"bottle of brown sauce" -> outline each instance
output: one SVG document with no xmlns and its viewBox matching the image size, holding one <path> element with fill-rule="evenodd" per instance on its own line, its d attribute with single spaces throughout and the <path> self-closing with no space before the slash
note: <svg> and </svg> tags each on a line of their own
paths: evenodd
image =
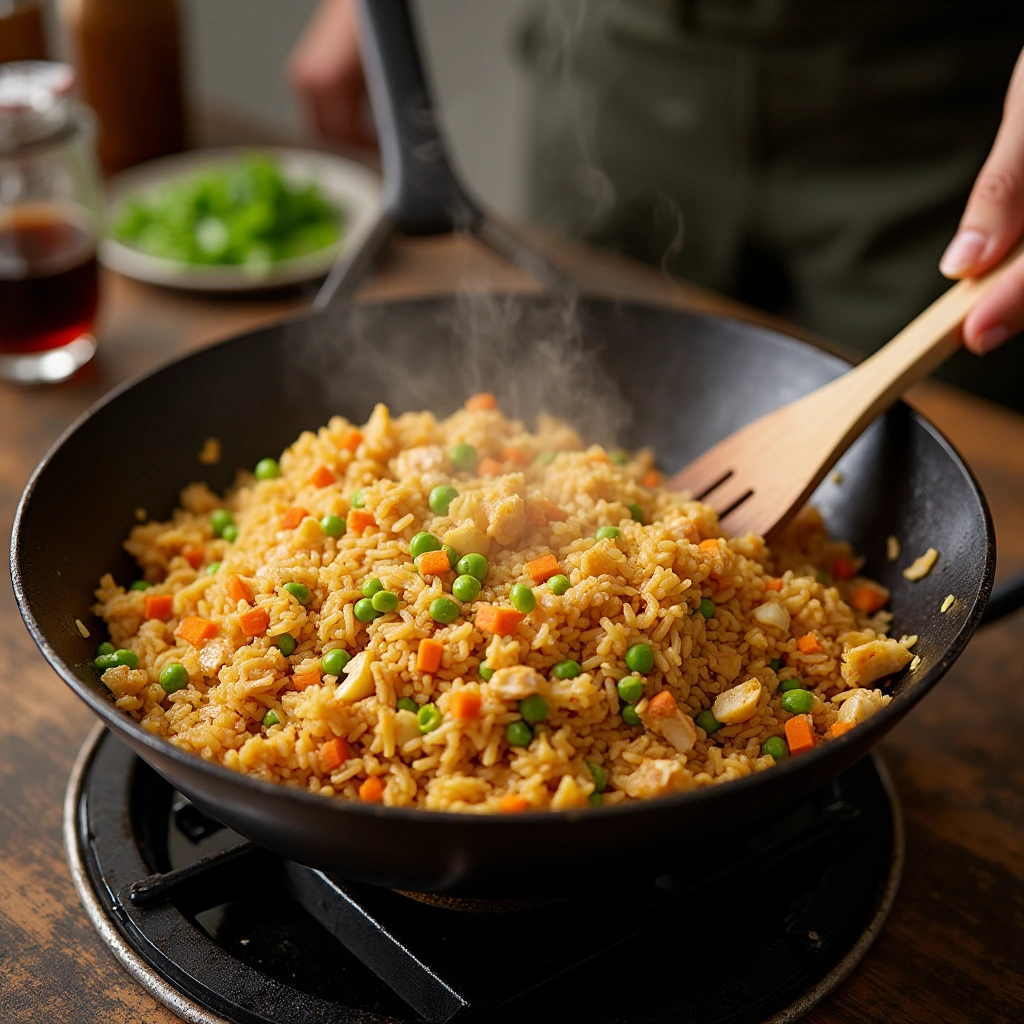
<svg viewBox="0 0 1024 1024">
<path fill-rule="evenodd" d="M 98 154 L 104 173 L 111 174 L 145 160 L 182 150 L 186 143 L 180 14 L 178 0 L 60 0 L 59 9 L 78 74 L 79 88 L 84 101 L 96 112 L 99 120 Z"/>
</svg>

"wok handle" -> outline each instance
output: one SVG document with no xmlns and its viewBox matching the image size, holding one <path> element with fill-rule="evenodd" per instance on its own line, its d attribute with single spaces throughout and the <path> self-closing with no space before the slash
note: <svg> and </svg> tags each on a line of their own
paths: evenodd
<svg viewBox="0 0 1024 1024">
<path fill-rule="evenodd" d="M 1010 614 L 1024 606 L 1024 570 L 994 588 L 981 621 L 982 626 L 990 624 Z"/>
</svg>

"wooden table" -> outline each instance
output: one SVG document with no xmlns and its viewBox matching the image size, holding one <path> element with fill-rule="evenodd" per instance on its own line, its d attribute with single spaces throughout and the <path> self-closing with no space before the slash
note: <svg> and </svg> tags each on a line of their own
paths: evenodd
<svg viewBox="0 0 1024 1024">
<path fill-rule="evenodd" d="M 884 744 L 883 752 L 897 783 L 907 818 L 907 864 L 898 900 L 882 936 L 847 983 L 807 1018 L 817 1024 L 1024 1021 L 1024 675 L 1018 665 L 1024 642 L 1024 614 L 980 634 L 940 687 Z M 72 760 L 94 719 L 48 668 L 23 627 L 9 586 L 0 587 L 0 709 L 0 1020 L 7 1022 L 80 1022 L 172 1024 L 173 1018 L 120 968 L 88 923 L 69 880 L 61 840 L 61 800 Z M 6 536 L 21 489 L 37 460 L 68 422 L 98 396 L 121 379 L 187 350 L 293 310 L 309 298 L 294 294 L 243 300 L 191 296 L 150 288 L 107 275 L 97 363 L 76 382 L 37 391 L 0 390 L 0 523 Z M 957 444 L 981 479 L 996 516 L 1001 575 L 1024 566 L 1024 418 L 930 384 L 915 390 L 913 399 Z M 467 241 L 407 240 L 398 246 L 365 293 L 396 296 L 446 290 L 454 280 L 486 280 L 503 287 L 530 287 L 530 283 Z M 588 287 L 644 299 L 738 312 L 736 307 L 634 265 L 561 245 L 559 256 Z"/>
</svg>

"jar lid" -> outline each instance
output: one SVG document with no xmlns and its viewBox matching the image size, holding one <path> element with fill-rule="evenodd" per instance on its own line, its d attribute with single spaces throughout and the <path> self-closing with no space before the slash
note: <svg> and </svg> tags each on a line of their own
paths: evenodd
<svg viewBox="0 0 1024 1024">
<path fill-rule="evenodd" d="M 10 153 L 29 145 L 49 139 L 62 133 L 74 122 L 76 105 L 72 95 L 75 82 L 74 70 L 68 64 L 44 61 L 16 61 L 0 64 L 0 153 Z"/>
</svg>

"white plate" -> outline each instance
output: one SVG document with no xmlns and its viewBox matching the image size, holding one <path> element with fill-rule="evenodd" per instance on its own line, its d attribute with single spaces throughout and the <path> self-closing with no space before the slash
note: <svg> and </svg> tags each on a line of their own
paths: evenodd
<svg viewBox="0 0 1024 1024">
<path fill-rule="evenodd" d="M 166 183 L 218 165 L 233 164 L 246 154 L 259 153 L 275 158 L 288 182 L 303 183 L 314 182 L 326 197 L 342 207 L 346 218 L 342 236 L 338 244 L 297 257 L 254 268 L 237 265 L 194 265 L 153 256 L 108 236 L 99 245 L 99 260 L 111 269 L 134 279 L 167 286 L 209 291 L 249 291 L 290 285 L 325 276 L 340 252 L 359 245 L 377 219 L 380 201 L 379 179 L 370 169 L 332 154 L 279 147 L 255 146 L 215 148 L 183 153 L 145 163 L 116 176 L 107 187 L 108 220 L 117 216 L 122 203 L 130 196 L 146 196 Z"/>
</svg>

